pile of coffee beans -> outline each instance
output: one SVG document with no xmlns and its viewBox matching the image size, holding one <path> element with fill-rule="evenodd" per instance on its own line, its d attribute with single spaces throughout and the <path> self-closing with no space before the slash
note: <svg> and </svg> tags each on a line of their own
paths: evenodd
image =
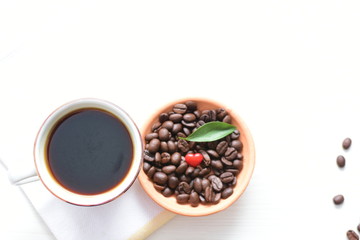
<svg viewBox="0 0 360 240">
<path fill-rule="evenodd" d="M 208 142 L 189 142 L 178 137 L 187 137 L 198 128 L 208 122 L 219 121 L 231 123 L 231 117 L 224 108 L 199 110 L 195 101 L 186 101 L 188 102 L 175 104 L 172 109 L 172 111 L 161 113 L 156 121 L 153 125 L 150 132 L 145 137 L 146 144 L 144 154 L 143 170 L 153 183 L 155 189 L 160 192 L 166 197 L 175 196 L 178 203 L 183 204 L 189 204 L 194 207 L 200 204 L 217 204 L 221 199 L 225 199 L 233 194 L 233 188 L 237 181 L 237 176 L 242 169 L 243 165 L 243 157 L 241 153 L 243 146 L 239 138 L 241 134 L 237 129 L 227 136 L 216 141 Z M 188 164 L 185 160 L 185 156 L 190 153 L 200 153 L 204 159 L 198 166 L 194 167 Z"/>
</svg>

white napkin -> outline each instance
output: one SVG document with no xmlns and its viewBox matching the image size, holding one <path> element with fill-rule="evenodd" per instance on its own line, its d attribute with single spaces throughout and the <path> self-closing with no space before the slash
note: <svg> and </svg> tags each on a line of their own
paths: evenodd
<svg viewBox="0 0 360 240">
<path fill-rule="evenodd" d="M 62 201 L 53 196 L 43 185 L 40 181 L 35 181 L 24 184 L 19 187 L 47 225 L 51 231 L 58 240 L 100 240 L 144 239 L 154 231 L 172 218 L 175 215 L 163 209 L 150 199 L 142 189 L 137 180 L 128 191 L 120 197 L 109 203 L 100 206 L 90 207 L 82 207 L 69 204 Z"/>
</svg>

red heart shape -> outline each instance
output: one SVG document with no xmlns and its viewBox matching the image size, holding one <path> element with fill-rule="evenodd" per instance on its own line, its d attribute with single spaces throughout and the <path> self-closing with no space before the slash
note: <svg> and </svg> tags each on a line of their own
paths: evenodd
<svg viewBox="0 0 360 240">
<path fill-rule="evenodd" d="M 202 162 L 203 158 L 202 154 L 198 153 L 192 154 L 194 153 L 188 153 L 185 157 L 186 162 L 193 167 L 196 167 L 197 166 Z"/>
</svg>

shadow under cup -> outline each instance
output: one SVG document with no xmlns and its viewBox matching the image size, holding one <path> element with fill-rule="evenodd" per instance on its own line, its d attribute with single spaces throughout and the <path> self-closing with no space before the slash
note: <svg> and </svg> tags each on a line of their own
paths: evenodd
<svg viewBox="0 0 360 240">
<path fill-rule="evenodd" d="M 84 206 L 92 206 L 106 203 L 116 198 L 126 191 L 135 180 L 139 172 L 142 158 L 142 143 L 140 134 L 134 122 L 121 108 L 107 101 L 96 99 L 79 99 L 64 105 L 55 110 L 45 121 L 39 131 L 35 142 L 34 151 L 35 164 L 39 177 L 48 190 L 57 197 L 72 204 Z"/>
</svg>

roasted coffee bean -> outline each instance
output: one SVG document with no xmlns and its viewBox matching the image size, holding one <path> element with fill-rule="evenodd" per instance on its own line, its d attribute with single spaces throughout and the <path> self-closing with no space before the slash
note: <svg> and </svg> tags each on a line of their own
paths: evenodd
<svg viewBox="0 0 360 240">
<path fill-rule="evenodd" d="M 223 155 L 226 151 L 228 147 L 228 143 L 226 141 L 222 141 L 216 146 L 216 150 L 219 155 Z"/>
<path fill-rule="evenodd" d="M 200 152 L 203 157 L 203 163 L 206 165 L 204 166 L 209 166 L 211 162 L 211 159 L 209 155 L 206 151 L 202 150 L 201 151 L 200 149 L 199 154 Z"/>
<path fill-rule="evenodd" d="M 173 111 L 176 113 L 182 114 L 186 113 L 187 109 L 187 106 L 184 104 L 175 104 L 173 108 Z"/>
<path fill-rule="evenodd" d="M 216 121 L 217 117 L 217 115 L 216 110 L 209 110 L 208 114 L 209 116 L 210 121 Z"/>
<path fill-rule="evenodd" d="M 225 172 L 221 174 L 220 177 L 221 181 L 224 183 L 229 183 L 233 181 L 234 177 L 235 176 L 231 173 L 229 172 Z"/>
<path fill-rule="evenodd" d="M 145 173 L 146 175 L 151 167 L 151 164 L 147 163 L 149 162 L 144 162 L 143 165 L 143 170 Z"/>
<path fill-rule="evenodd" d="M 195 168 L 192 174 L 191 173 L 191 178 L 193 178 L 193 179 L 199 176 L 199 174 L 201 170 L 199 168 Z"/>
<path fill-rule="evenodd" d="M 350 138 L 346 138 L 346 140 L 345 138 L 342 144 L 343 148 L 346 150 L 350 148 L 352 141 Z"/>
<path fill-rule="evenodd" d="M 190 128 L 194 128 L 196 126 L 196 122 L 187 122 L 183 120 L 181 122 L 182 125 Z"/>
<path fill-rule="evenodd" d="M 183 204 L 187 203 L 189 199 L 190 195 L 189 197 L 189 194 L 188 194 L 182 193 L 184 194 L 180 194 L 176 196 L 176 199 L 178 203 Z"/>
<path fill-rule="evenodd" d="M 230 135 L 232 140 L 235 140 L 239 138 L 240 136 L 240 132 L 236 129 L 237 130 L 233 130 L 235 131 Z"/>
<path fill-rule="evenodd" d="M 243 147 L 242 143 L 238 140 L 234 140 L 230 142 L 232 143 L 229 145 L 238 151 L 241 151 Z"/>
<path fill-rule="evenodd" d="M 218 192 L 222 190 L 223 186 L 223 184 L 219 177 L 214 177 L 213 179 L 212 177 L 211 184 L 213 189 Z"/>
<path fill-rule="evenodd" d="M 177 146 L 174 141 L 171 140 L 167 142 L 168 150 L 169 153 L 173 153 L 177 151 Z"/>
<path fill-rule="evenodd" d="M 190 193 L 192 189 L 188 183 L 186 182 L 180 182 L 177 188 L 180 193 L 185 193 L 190 194 Z"/>
<path fill-rule="evenodd" d="M 203 190 L 207 188 L 206 187 L 210 186 L 211 184 L 210 180 L 206 179 L 202 179 L 201 182 L 202 188 Z"/>
<path fill-rule="evenodd" d="M 190 176 L 182 175 L 181 175 L 179 179 L 181 183 L 182 182 L 185 182 L 190 183 L 191 181 L 192 180 Z"/>
<path fill-rule="evenodd" d="M 169 115 L 169 120 L 175 123 L 180 123 L 183 117 L 182 114 L 176 113 L 174 114 Z"/>
<path fill-rule="evenodd" d="M 145 136 L 145 140 L 148 141 L 149 141 L 155 138 L 158 138 L 158 133 L 157 133 L 151 132 L 153 133 L 150 133 Z"/>
<path fill-rule="evenodd" d="M 176 152 L 172 154 L 171 157 L 171 163 L 177 166 L 180 164 L 181 158 L 181 154 L 178 152 Z"/>
<path fill-rule="evenodd" d="M 210 168 L 204 168 L 200 170 L 199 175 L 200 177 L 204 177 L 205 176 L 211 172 Z"/>
<path fill-rule="evenodd" d="M 205 123 L 210 121 L 210 119 L 209 112 L 207 111 L 203 111 L 199 119 L 205 122 Z"/>
<path fill-rule="evenodd" d="M 242 160 L 243 159 L 243 155 L 240 153 L 238 153 L 237 156 L 238 159 Z"/>
<path fill-rule="evenodd" d="M 154 153 L 158 152 L 158 151 L 160 147 L 160 140 L 155 138 L 153 139 L 149 142 L 149 144 L 148 149 L 150 153 Z"/>
<path fill-rule="evenodd" d="M 333 201 L 335 205 L 339 205 L 343 203 L 344 201 L 344 196 L 342 195 L 336 195 L 333 199 Z"/>
<path fill-rule="evenodd" d="M 217 119 L 218 121 L 222 121 L 225 116 L 227 115 L 227 111 L 225 109 L 221 108 L 220 108 L 216 110 L 217 115 Z"/>
<path fill-rule="evenodd" d="M 213 204 L 215 204 L 219 203 L 219 202 L 221 199 L 221 193 L 219 192 L 217 193 L 216 193 L 213 200 Z"/>
<path fill-rule="evenodd" d="M 156 168 L 153 166 L 152 166 L 147 173 L 147 175 L 151 180 L 154 175 L 156 171 Z"/>
<path fill-rule="evenodd" d="M 205 204 L 206 204 L 206 201 L 204 196 L 200 194 L 199 193 L 199 197 L 200 203 Z"/>
<path fill-rule="evenodd" d="M 177 136 L 178 140 L 180 138 L 186 138 L 187 137 L 185 133 L 183 132 L 179 132 L 178 134 L 177 132 Z"/>
<path fill-rule="evenodd" d="M 163 141 L 162 141 L 160 145 L 160 148 L 161 152 L 168 152 L 168 146 L 167 142 Z"/>
<path fill-rule="evenodd" d="M 231 119 L 230 115 L 227 115 L 223 118 L 222 122 L 228 123 L 231 124 Z"/>
<path fill-rule="evenodd" d="M 226 157 L 222 157 L 221 159 L 221 163 L 222 162 L 224 166 L 228 166 L 228 167 L 233 165 L 233 163 L 225 158 Z"/>
<path fill-rule="evenodd" d="M 199 196 L 197 192 L 192 192 L 190 195 L 188 202 L 192 205 L 191 206 L 195 207 L 198 206 L 200 201 Z"/>
<path fill-rule="evenodd" d="M 196 124 L 196 128 L 198 128 L 206 123 L 202 120 L 199 120 Z"/>
<path fill-rule="evenodd" d="M 161 185 L 162 185 L 166 184 L 168 180 L 168 176 L 165 173 L 161 172 L 156 172 L 153 177 L 153 181 L 158 184 Z"/>
<path fill-rule="evenodd" d="M 160 153 L 158 152 L 156 152 L 155 155 L 154 160 L 156 165 L 160 165 L 161 161 L 161 157 L 162 158 Z"/>
<path fill-rule="evenodd" d="M 233 167 L 239 170 L 240 172 L 242 170 L 243 166 L 243 161 L 241 160 L 235 159 L 233 162 Z"/>
<path fill-rule="evenodd" d="M 346 235 L 347 235 L 348 240 L 359 240 L 359 235 L 352 230 L 348 230 Z"/>
<path fill-rule="evenodd" d="M 159 117 L 159 118 L 160 123 L 162 123 L 168 120 L 169 116 L 168 117 L 168 113 L 161 113 Z"/>
<path fill-rule="evenodd" d="M 211 182 L 213 178 L 217 177 L 215 176 L 217 175 L 213 174 L 209 176 L 208 175 L 208 180 Z"/>
<path fill-rule="evenodd" d="M 336 160 L 338 166 L 342 168 L 343 167 L 345 166 L 345 161 L 346 163 L 344 156 L 340 155 L 339 155 Z"/>
<path fill-rule="evenodd" d="M 162 191 L 165 189 L 165 186 L 157 184 L 158 183 L 153 183 L 153 185 L 156 190 L 161 192 Z"/>
<path fill-rule="evenodd" d="M 190 166 L 186 169 L 185 174 L 186 176 L 190 176 L 194 171 L 195 170 L 194 167 Z"/>
<path fill-rule="evenodd" d="M 168 141 L 170 139 L 171 135 L 168 129 L 164 128 L 161 128 L 158 132 L 159 136 L 159 140 L 162 141 Z"/>
<path fill-rule="evenodd" d="M 188 164 L 184 161 L 183 163 L 182 161 L 175 171 L 176 173 L 180 175 L 181 174 L 185 173 L 186 169 L 188 168 Z"/>
<path fill-rule="evenodd" d="M 189 144 L 186 140 L 182 139 L 181 138 L 178 142 L 178 147 L 181 151 L 185 153 L 189 151 L 190 149 Z"/>
<path fill-rule="evenodd" d="M 238 178 L 234 177 L 232 182 L 227 185 L 232 186 L 236 185 L 237 181 L 237 179 Z"/>
<path fill-rule="evenodd" d="M 172 131 L 174 124 L 174 122 L 167 120 L 169 121 L 165 121 L 162 125 L 162 128 L 164 128 L 168 130 L 168 131 Z"/>
<path fill-rule="evenodd" d="M 227 172 L 231 172 L 234 176 L 237 176 L 239 174 L 239 170 L 237 169 L 230 168 L 226 169 Z"/>
<path fill-rule="evenodd" d="M 171 159 L 171 155 L 169 153 L 165 152 L 161 153 L 161 163 L 163 164 L 167 164 L 170 160 Z"/>
<path fill-rule="evenodd" d="M 189 101 L 185 102 L 185 104 L 186 105 L 188 110 L 191 111 L 195 111 L 197 108 L 197 103 L 194 101 Z"/>
<path fill-rule="evenodd" d="M 183 127 L 181 123 L 177 123 L 173 125 L 172 131 L 171 131 L 173 135 L 175 135 L 180 132 L 181 132 Z"/>
<path fill-rule="evenodd" d="M 173 191 L 169 188 L 168 187 L 166 188 L 162 191 L 163 196 L 167 197 L 171 197 L 169 196 L 173 195 Z"/>
<path fill-rule="evenodd" d="M 218 159 L 220 157 L 218 153 L 214 150 L 212 149 L 210 149 L 206 151 L 210 157 L 214 159 Z"/>
<path fill-rule="evenodd" d="M 201 115 L 201 112 L 198 110 L 196 110 L 193 112 L 197 119 L 199 119 Z"/>
<path fill-rule="evenodd" d="M 183 131 L 186 136 L 188 136 L 192 133 L 191 132 L 189 129 L 190 128 L 183 127 Z"/>
<path fill-rule="evenodd" d="M 219 170 L 215 169 L 214 171 L 213 169 L 214 175 L 216 175 L 218 178 L 224 171 L 223 170 Z"/>
<path fill-rule="evenodd" d="M 162 169 L 162 170 L 165 174 L 169 174 L 175 172 L 176 168 L 176 166 L 172 165 L 167 165 L 169 166 L 164 166 Z"/>
<path fill-rule="evenodd" d="M 215 196 L 214 191 L 213 193 L 213 188 L 210 186 L 206 187 L 205 190 L 204 195 L 206 202 L 212 202 L 214 200 Z"/>
<path fill-rule="evenodd" d="M 175 176 L 170 176 L 168 180 L 168 186 L 172 189 L 178 188 L 176 187 L 178 186 L 180 182 L 178 178 Z"/>
<path fill-rule="evenodd" d="M 223 168 L 223 165 L 221 161 L 219 160 L 212 160 L 211 162 L 211 166 L 214 168 L 219 170 Z"/>
<path fill-rule="evenodd" d="M 229 187 L 227 188 L 225 188 L 221 193 L 221 198 L 225 199 L 232 195 L 233 193 L 233 188 Z"/>
<path fill-rule="evenodd" d="M 151 130 L 152 128 L 152 132 L 157 132 L 161 126 L 161 123 L 159 122 L 157 122 L 153 124 Z"/>
<path fill-rule="evenodd" d="M 187 122 L 194 122 L 196 120 L 196 116 L 192 113 L 187 113 L 183 116 L 183 120 Z"/>
<path fill-rule="evenodd" d="M 198 193 L 201 193 L 202 189 L 202 180 L 199 178 L 195 178 L 193 182 L 193 186 L 194 190 Z"/>
<path fill-rule="evenodd" d="M 145 150 L 144 151 L 144 160 L 145 160 L 149 162 L 153 162 L 155 159 L 153 158 L 155 158 L 153 153 L 150 153 L 147 149 Z"/>
<path fill-rule="evenodd" d="M 237 151 L 236 149 L 232 147 L 228 147 L 228 148 L 225 153 L 224 155 L 226 159 L 231 161 L 232 160 L 236 159 L 237 155 Z"/>
</svg>

